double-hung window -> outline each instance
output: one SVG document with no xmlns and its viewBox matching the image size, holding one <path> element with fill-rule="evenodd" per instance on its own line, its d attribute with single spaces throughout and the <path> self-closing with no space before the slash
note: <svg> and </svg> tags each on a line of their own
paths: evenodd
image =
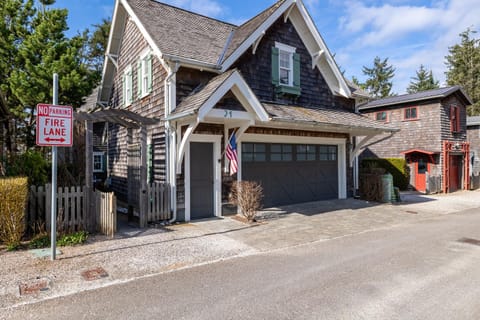
<svg viewBox="0 0 480 320">
<path fill-rule="evenodd" d="M 381 111 L 376 113 L 376 120 L 379 121 L 386 122 L 388 121 L 387 112 L 385 111 Z"/>
<path fill-rule="evenodd" d="M 409 107 L 404 109 L 404 120 L 414 120 L 418 119 L 418 108 L 416 107 Z"/>
<path fill-rule="evenodd" d="M 104 164 L 104 153 L 102 152 L 94 152 L 93 155 L 93 172 L 103 172 L 105 171 Z"/>
<path fill-rule="evenodd" d="M 131 66 L 128 66 L 125 70 L 125 72 L 123 76 L 123 105 L 126 107 L 130 105 L 133 101 L 133 81 L 132 70 Z"/>
<path fill-rule="evenodd" d="M 300 55 L 296 52 L 296 48 L 279 42 L 275 42 L 275 47 L 272 48 L 272 82 L 275 87 L 276 93 L 281 94 L 285 94 L 300 95 L 301 90 L 300 85 Z"/>
<path fill-rule="evenodd" d="M 138 98 L 142 98 L 149 94 L 152 90 L 152 57 L 150 52 L 146 52 L 140 56 L 140 60 L 138 61 L 137 70 L 137 74 L 138 84 L 137 88 Z"/>
</svg>

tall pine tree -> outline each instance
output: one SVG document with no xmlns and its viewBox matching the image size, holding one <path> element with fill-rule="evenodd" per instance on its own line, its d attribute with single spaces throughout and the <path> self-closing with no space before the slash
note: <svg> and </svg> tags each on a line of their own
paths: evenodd
<svg viewBox="0 0 480 320">
<path fill-rule="evenodd" d="M 423 65 L 421 65 L 419 70 L 416 71 L 416 76 L 411 78 L 412 80 L 407 88 L 407 92 L 411 94 L 412 93 L 434 89 L 439 88 L 439 81 L 434 78 L 431 70 L 427 71 Z"/>
<path fill-rule="evenodd" d="M 52 101 L 52 79 L 53 73 L 59 73 L 59 103 L 76 107 L 80 106 L 84 97 L 88 95 L 98 80 L 98 75 L 85 64 L 82 50 L 85 45 L 85 38 L 79 35 L 70 39 L 64 34 L 67 29 L 67 10 L 48 8 L 55 0 L 40 0 L 41 5 L 40 9 L 35 9 L 33 0 L 6 0 L 0 4 L 0 10 L 8 13 L 7 19 L 0 19 L 0 32 L 13 30 L 13 34 L 3 39 L 5 46 L 1 46 L 6 54 L 0 54 L 0 89 L 2 94 L 6 93 L 7 108 L 16 125 L 16 137 L 12 138 L 28 148 L 34 147 L 34 128 L 35 122 L 34 111 L 36 103 L 48 103 Z"/>
<path fill-rule="evenodd" d="M 363 73 L 368 77 L 365 83 L 365 88 L 373 97 L 377 98 L 381 98 L 393 95 L 391 91 L 393 84 L 391 80 L 394 76 L 395 69 L 390 65 L 388 63 L 388 57 L 382 60 L 377 56 L 374 60 L 374 65 L 370 68 L 363 66 Z"/>
<path fill-rule="evenodd" d="M 460 34 L 461 42 L 449 48 L 449 54 L 445 57 L 447 66 L 446 77 L 448 85 L 461 85 L 472 99 L 474 103 L 468 110 L 469 115 L 480 115 L 480 39 L 474 37 L 477 31 L 469 29 L 468 29 Z"/>
</svg>

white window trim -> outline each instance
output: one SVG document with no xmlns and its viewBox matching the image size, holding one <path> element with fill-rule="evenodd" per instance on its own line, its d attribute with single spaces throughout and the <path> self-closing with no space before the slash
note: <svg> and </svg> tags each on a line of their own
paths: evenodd
<svg viewBox="0 0 480 320">
<path fill-rule="evenodd" d="M 124 93 L 123 91 L 124 97 L 125 107 L 130 106 L 133 102 L 133 79 L 132 66 L 130 65 L 125 69 L 124 74 L 125 84 Z M 128 93 L 130 89 L 130 96 Z"/>
<path fill-rule="evenodd" d="M 100 172 L 104 172 L 104 156 L 105 156 L 103 152 L 93 152 L 93 156 L 92 161 L 93 161 L 92 165 L 93 169 L 93 172 L 97 173 Z M 95 169 L 95 156 L 100 156 L 101 158 L 101 169 Z"/>
<path fill-rule="evenodd" d="M 275 42 L 275 47 L 279 49 L 278 63 L 279 69 L 279 79 L 280 85 L 287 86 L 293 86 L 294 71 L 294 67 L 293 54 L 296 53 L 296 48 L 279 42 Z M 282 67 L 281 66 L 280 59 L 281 53 L 282 51 L 288 53 L 289 55 L 289 64 L 290 68 L 286 70 L 289 70 L 289 75 L 288 84 L 282 83 L 281 80 L 281 71 Z M 285 69 L 287 68 L 282 68 Z"/>
<path fill-rule="evenodd" d="M 150 94 L 150 92 L 148 89 L 148 76 L 147 59 L 151 52 L 150 50 L 146 50 L 140 55 L 139 59 L 141 67 L 141 79 L 137 79 L 138 81 L 138 85 L 141 86 L 141 91 L 140 98 L 144 98 L 146 96 Z M 153 74 L 152 76 L 152 82 L 153 80 Z"/>
</svg>

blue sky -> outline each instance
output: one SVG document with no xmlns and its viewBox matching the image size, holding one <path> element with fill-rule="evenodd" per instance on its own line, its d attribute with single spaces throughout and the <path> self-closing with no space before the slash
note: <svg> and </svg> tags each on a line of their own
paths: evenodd
<svg viewBox="0 0 480 320">
<path fill-rule="evenodd" d="M 396 68 L 393 91 L 401 95 L 405 90 L 421 63 L 428 69 L 432 69 L 435 77 L 444 85 L 445 57 L 448 53 L 448 47 L 460 42 L 458 34 L 469 27 L 478 30 L 480 22 L 480 0 L 351 0 L 303 0 L 324 40 L 348 79 L 354 76 L 363 81 L 362 66 L 372 66 L 374 57 L 389 58 L 390 63 Z M 240 24 L 274 3 L 274 0 L 244 0 L 240 1 L 214 0 L 164 0 L 164 2 L 225 21 Z M 69 12 L 70 35 L 112 16 L 115 0 L 57 0 L 55 7 L 67 8 Z"/>
</svg>

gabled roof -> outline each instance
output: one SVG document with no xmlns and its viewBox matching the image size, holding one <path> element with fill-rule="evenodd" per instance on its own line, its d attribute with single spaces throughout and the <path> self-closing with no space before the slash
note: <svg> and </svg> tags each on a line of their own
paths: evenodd
<svg viewBox="0 0 480 320">
<path fill-rule="evenodd" d="M 255 95 L 248 86 L 238 70 L 232 69 L 211 79 L 204 87 L 183 99 L 167 119 L 172 119 L 186 117 L 194 115 L 201 119 L 227 94 L 230 89 L 243 106 L 251 111 L 261 121 L 267 121 L 269 116 Z"/>
<path fill-rule="evenodd" d="M 467 117 L 467 126 L 473 126 L 480 125 L 480 116 L 470 116 L 472 117 Z"/>
<path fill-rule="evenodd" d="M 234 25 L 191 12 L 159 2 L 151 0 L 125 0 L 129 5 L 163 54 L 195 60 L 209 64 L 216 65 L 224 49 L 231 32 L 237 28 Z"/>
<path fill-rule="evenodd" d="M 394 132 L 399 131 L 399 129 L 387 124 L 380 123 L 365 116 L 344 110 L 325 108 L 308 108 L 296 106 L 267 103 L 263 103 L 264 107 L 270 115 L 273 121 L 288 122 L 296 122 L 305 124 L 320 125 L 325 128 L 338 128 L 340 131 L 353 133 L 377 131 L 378 132 Z"/>
<path fill-rule="evenodd" d="M 165 66 L 168 61 L 183 63 L 188 66 L 220 73 L 228 70 L 246 50 L 257 45 L 269 27 L 279 19 L 290 20 L 305 44 L 311 56 L 314 64 L 323 75 L 333 94 L 351 97 L 351 92 L 328 49 L 301 1 L 293 0 L 279 0 L 270 7 L 238 27 L 232 24 L 224 22 L 168 5 L 154 0 L 117 0 L 106 54 L 110 59 L 106 59 L 102 80 L 102 88 L 98 98 L 103 102 L 107 100 L 109 91 L 112 86 L 115 62 L 109 61 L 119 54 L 120 45 L 124 29 L 124 22 L 129 14 L 147 40 L 153 51 Z"/>
<path fill-rule="evenodd" d="M 453 86 L 451 87 L 447 87 L 419 92 L 411 94 L 407 94 L 389 97 L 381 99 L 371 101 L 363 105 L 359 106 L 359 110 L 363 110 L 376 108 L 395 105 L 399 104 L 420 102 L 422 101 L 434 99 L 444 98 L 452 94 L 458 94 L 459 98 L 462 99 L 465 105 L 469 105 L 474 104 L 469 97 L 464 91 L 461 86 Z"/>
<path fill-rule="evenodd" d="M 230 41 L 226 50 L 223 58 L 221 62 L 224 62 L 253 32 L 259 28 L 261 24 L 265 22 L 286 0 L 280 0 L 256 16 L 249 20 L 244 23 L 236 29 L 233 33 Z"/>
</svg>

